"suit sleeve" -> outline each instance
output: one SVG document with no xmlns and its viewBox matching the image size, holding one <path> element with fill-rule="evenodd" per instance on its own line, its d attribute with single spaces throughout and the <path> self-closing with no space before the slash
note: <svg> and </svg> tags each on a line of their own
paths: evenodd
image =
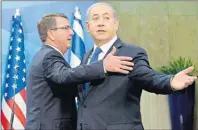
<svg viewBox="0 0 198 130">
<path fill-rule="evenodd" d="M 133 71 L 129 74 L 129 78 L 131 78 L 131 79 L 135 85 L 134 86 L 140 87 L 145 90 L 149 92 L 152 92 L 158 94 L 167 94 L 173 92 L 173 91 L 170 84 L 170 79 L 174 76 L 172 75 L 168 75 L 161 73 L 158 72 L 153 70 L 149 65 L 148 57 L 144 49 L 140 48 L 140 50 L 136 57 L 135 57 L 133 61 L 135 65 Z"/>
<path fill-rule="evenodd" d="M 81 65 L 75 68 L 70 68 L 69 65 L 66 64 L 66 62 L 62 56 L 53 52 L 50 52 L 49 54 L 45 56 L 43 63 L 44 73 L 45 78 L 48 80 L 49 80 L 58 84 L 70 85 L 74 85 L 84 83 L 95 79 L 104 78 L 105 76 L 103 65 L 103 61 L 99 61 L 90 65 Z"/>
</svg>

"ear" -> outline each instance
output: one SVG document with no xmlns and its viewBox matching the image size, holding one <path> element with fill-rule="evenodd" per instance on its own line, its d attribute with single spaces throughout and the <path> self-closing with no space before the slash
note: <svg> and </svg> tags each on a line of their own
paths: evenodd
<svg viewBox="0 0 198 130">
<path fill-rule="evenodd" d="M 48 30 L 47 33 L 48 37 L 53 41 L 55 40 L 55 35 L 53 30 Z"/>
<path fill-rule="evenodd" d="M 115 20 L 116 27 L 116 31 L 117 31 L 119 27 L 119 23 L 120 23 L 118 19 Z"/>
<path fill-rule="evenodd" d="M 89 31 L 89 24 L 87 20 L 86 22 L 86 27 L 88 33 Z"/>
</svg>

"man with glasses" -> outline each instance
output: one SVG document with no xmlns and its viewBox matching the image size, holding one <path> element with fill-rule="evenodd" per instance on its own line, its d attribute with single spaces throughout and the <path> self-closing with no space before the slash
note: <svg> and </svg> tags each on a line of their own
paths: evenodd
<svg viewBox="0 0 198 130">
<path fill-rule="evenodd" d="M 83 83 L 97 79 L 104 78 L 107 72 L 116 72 L 126 74 L 132 70 L 133 64 L 130 57 L 119 56 L 113 56 L 117 49 L 115 49 L 103 60 L 101 60 L 90 65 L 82 65 L 78 67 L 72 69 L 66 61 L 64 60 L 63 55 L 71 45 L 70 43 L 73 33 L 66 16 L 62 14 L 48 14 L 43 17 L 38 23 L 38 30 L 40 38 L 43 43 L 42 47 L 35 55 L 30 66 L 28 74 L 27 83 L 27 111 L 26 130 L 33 130 L 55 129 L 59 130 L 61 129 L 70 130 L 75 130 L 77 117 L 75 105 L 75 97 L 77 94 L 77 84 Z"/>
</svg>

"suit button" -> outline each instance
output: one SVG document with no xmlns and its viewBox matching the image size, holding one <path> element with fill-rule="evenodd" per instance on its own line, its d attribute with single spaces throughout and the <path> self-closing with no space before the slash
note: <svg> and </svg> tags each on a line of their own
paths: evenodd
<svg viewBox="0 0 198 130">
<path fill-rule="evenodd" d="M 84 105 L 83 104 L 83 108 L 86 108 L 88 106 Z"/>
</svg>

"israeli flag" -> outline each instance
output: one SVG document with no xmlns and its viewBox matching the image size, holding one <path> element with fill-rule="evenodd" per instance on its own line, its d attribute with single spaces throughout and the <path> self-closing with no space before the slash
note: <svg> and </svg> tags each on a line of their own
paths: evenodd
<svg viewBox="0 0 198 130">
<path fill-rule="evenodd" d="M 80 11 L 78 7 L 75 7 L 75 12 L 73 14 L 72 24 L 72 28 L 74 32 L 74 34 L 72 38 L 72 45 L 69 59 L 70 65 L 73 68 L 78 66 L 79 65 L 80 65 L 82 59 L 85 52 L 84 36 L 82 23 L 81 18 L 81 16 Z"/>
</svg>

